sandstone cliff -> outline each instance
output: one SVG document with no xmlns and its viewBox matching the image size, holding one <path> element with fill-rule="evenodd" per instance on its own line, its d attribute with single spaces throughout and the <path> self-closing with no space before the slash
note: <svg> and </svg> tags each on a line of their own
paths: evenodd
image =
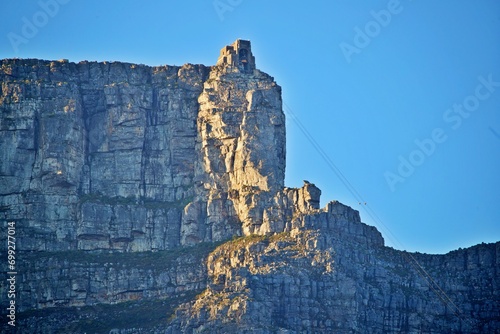
<svg viewBox="0 0 500 334">
<path fill-rule="evenodd" d="M 256 69 L 249 42 L 240 40 L 222 50 L 217 66 L 190 65 L 153 67 L 115 62 L 107 63 L 7 59 L 1 61 L 0 128 L 0 218 L 4 229 L 8 222 L 16 222 L 18 270 L 17 282 L 18 332 L 49 333 L 55 332 L 138 333 L 225 333 L 230 332 L 275 333 L 461 333 L 488 333 L 500 330 L 499 260 L 500 243 L 478 246 L 441 255 L 410 254 L 385 247 L 381 234 L 374 228 L 361 223 L 358 212 L 335 201 L 319 209 L 320 189 L 308 182 L 301 188 L 285 188 L 285 119 L 281 104 L 281 90 L 272 77 Z M 0 286 L 2 309 L 6 303 L 6 276 Z"/>
</svg>

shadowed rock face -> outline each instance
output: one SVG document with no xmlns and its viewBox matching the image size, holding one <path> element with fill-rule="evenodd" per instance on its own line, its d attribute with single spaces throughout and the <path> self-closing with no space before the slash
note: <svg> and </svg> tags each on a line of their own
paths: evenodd
<svg viewBox="0 0 500 334">
<path fill-rule="evenodd" d="M 357 211 L 335 201 L 320 209 L 320 189 L 307 181 L 302 188 L 284 188 L 285 158 L 285 118 L 282 111 L 281 90 L 272 77 L 255 69 L 249 43 L 241 41 L 230 48 L 217 66 L 190 65 L 153 67 L 115 62 L 109 63 L 30 60 L 1 60 L 2 90 L 0 96 L 0 218 L 3 226 L 15 221 L 18 257 L 18 311 L 57 309 L 65 317 L 26 315 L 19 321 L 27 328 L 41 332 L 85 332 L 89 323 L 110 323 L 94 332 L 105 332 L 180 333 L 245 333 L 490 333 L 500 330 L 499 259 L 500 243 L 477 246 L 443 255 L 410 254 L 385 247 L 381 234 L 373 227 L 363 224 Z M 118 304 L 138 300 L 147 314 L 152 301 L 163 300 L 175 313 L 138 326 L 130 324 L 130 305 L 116 312 L 117 322 L 110 321 L 94 307 L 98 304 Z M 1 277 L 2 308 L 6 302 L 6 277 Z M 92 307 L 83 313 L 75 307 Z"/>
<path fill-rule="evenodd" d="M 132 251 L 161 250 L 179 246 L 182 209 L 194 196 L 194 165 L 196 154 L 198 98 L 210 69 L 203 66 L 186 65 L 182 67 L 152 67 L 120 63 L 74 63 L 31 60 L 3 60 L 2 65 L 1 126 L 1 203 L 3 218 L 18 221 L 18 246 L 20 250 L 45 251 L 109 249 Z"/>
</svg>

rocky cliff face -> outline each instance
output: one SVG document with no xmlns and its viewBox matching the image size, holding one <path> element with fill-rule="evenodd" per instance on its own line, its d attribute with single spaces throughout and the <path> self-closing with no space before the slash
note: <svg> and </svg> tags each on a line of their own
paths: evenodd
<svg viewBox="0 0 500 334">
<path fill-rule="evenodd" d="M 263 223 L 263 216 L 268 201 L 283 188 L 285 168 L 285 121 L 281 106 L 281 89 L 268 75 L 256 71 L 253 75 L 237 72 L 231 72 L 223 67 L 214 67 L 211 72 L 198 99 L 200 106 L 197 123 L 199 136 L 197 147 L 199 158 L 195 170 L 195 178 L 198 183 L 195 189 L 196 196 L 195 201 L 186 207 L 181 232 L 181 240 L 187 244 L 204 240 L 223 240 L 235 235 L 257 233 Z M 204 221 L 205 225 L 200 225 L 199 221 Z"/>
<path fill-rule="evenodd" d="M 295 217 L 286 231 L 269 237 L 261 236 L 248 237 L 229 242 L 217 248 L 207 259 L 209 282 L 207 288 L 192 302 L 179 307 L 167 333 L 413 333 L 495 333 L 499 331 L 499 288 L 498 277 L 500 243 L 480 246 L 443 255 L 411 254 L 384 247 L 382 237 L 377 230 L 360 222 L 356 211 L 333 201 L 324 210 Z"/>
<path fill-rule="evenodd" d="M 203 82 L 210 72 L 205 66 L 161 67 L 155 68 L 119 63 L 74 63 L 31 60 L 2 60 L 1 133 L 1 203 L 3 219 L 19 221 L 18 249 L 28 251 L 49 251 L 111 249 L 131 251 L 160 250 L 179 246 L 182 209 L 194 196 L 194 162 L 197 158 L 195 147 L 197 132 L 198 97 L 203 90 Z"/>
<path fill-rule="evenodd" d="M 26 60 L 1 60 L 0 131 L 0 218 L 4 228 L 8 222 L 16 222 L 18 261 L 17 303 L 20 314 L 18 327 L 41 333 L 64 332 L 164 333 L 235 332 L 270 333 L 358 333 L 496 332 L 500 329 L 499 264 L 500 244 L 482 245 L 440 256 L 404 253 L 385 247 L 379 231 L 360 222 L 358 212 L 335 201 L 319 209 L 320 189 L 308 182 L 301 188 L 284 188 L 285 158 L 285 120 L 281 105 L 281 89 L 271 76 L 256 70 L 249 42 L 241 41 L 225 48 L 217 66 L 190 65 L 153 67 L 115 62 L 109 63 Z M 0 289 L 2 305 L 6 305 L 6 279 L 2 278 Z"/>
</svg>

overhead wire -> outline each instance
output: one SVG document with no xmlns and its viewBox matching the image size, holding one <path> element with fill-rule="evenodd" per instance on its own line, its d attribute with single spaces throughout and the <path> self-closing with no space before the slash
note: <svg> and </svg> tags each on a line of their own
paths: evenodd
<svg viewBox="0 0 500 334">
<path fill-rule="evenodd" d="M 387 231 L 387 235 L 390 240 L 404 249 L 404 246 L 392 232 L 384 222 L 379 217 L 359 192 L 344 174 L 337 166 L 325 151 L 298 118 L 290 107 L 284 101 L 283 103 L 285 114 L 290 117 L 295 124 L 317 152 L 330 168 L 359 204 L 364 203 L 362 207 L 375 223 L 382 227 Z M 472 324 L 469 319 L 463 317 L 463 312 L 449 296 L 439 285 L 411 253 L 404 251 L 402 253 L 405 260 L 414 267 L 418 274 L 425 280 L 429 287 L 439 298 L 445 305 L 449 307 L 456 316 Z"/>
</svg>

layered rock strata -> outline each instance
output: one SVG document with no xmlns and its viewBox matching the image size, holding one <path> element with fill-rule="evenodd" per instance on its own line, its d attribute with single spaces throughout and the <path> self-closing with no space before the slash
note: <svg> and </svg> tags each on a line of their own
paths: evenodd
<svg viewBox="0 0 500 334">
<path fill-rule="evenodd" d="M 285 188 L 285 118 L 282 109 L 281 90 L 272 77 L 256 69 L 249 41 L 238 41 L 222 50 L 216 66 L 191 65 L 154 67 L 116 62 L 106 63 L 7 59 L 0 62 L 1 93 L 0 98 L 0 220 L 3 227 L 15 222 L 17 245 L 17 309 L 20 314 L 18 332 L 49 333 L 55 332 L 138 333 L 336 333 L 490 333 L 500 331 L 499 244 L 481 245 L 443 255 L 410 254 L 385 247 L 383 238 L 375 228 L 362 223 L 358 212 L 336 201 L 320 209 L 320 190 L 308 181 L 300 188 Z M 8 305 L 5 270 L 0 283 L 1 307 Z M 103 315 L 103 307 L 113 311 Z"/>
<path fill-rule="evenodd" d="M 176 317 L 167 329 L 167 333 L 338 333 L 497 333 L 500 325 L 500 289 L 498 277 L 500 243 L 477 246 L 443 255 L 412 254 L 384 247 L 382 237 L 376 229 L 361 223 L 357 212 L 337 202 L 332 202 L 324 210 L 294 217 L 284 232 L 270 236 L 255 236 L 238 239 L 218 247 L 207 259 L 209 286 L 192 302 L 183 305 L 176 310 Z"/>
</svg>

